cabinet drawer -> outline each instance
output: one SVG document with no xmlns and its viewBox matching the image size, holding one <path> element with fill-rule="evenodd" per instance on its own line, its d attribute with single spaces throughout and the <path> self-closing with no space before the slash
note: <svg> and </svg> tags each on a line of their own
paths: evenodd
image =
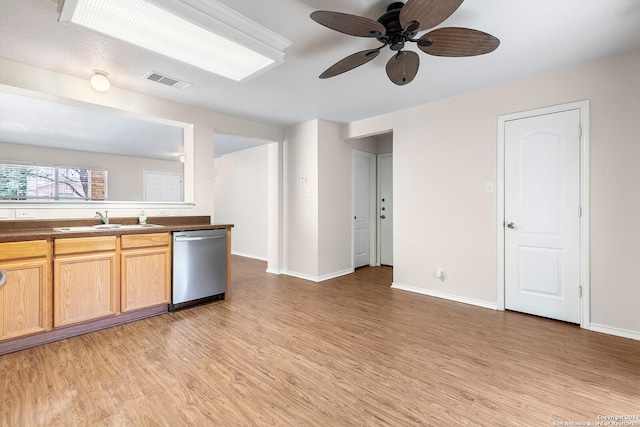
<svg viewBox="0 0 640 427">
<path fill-rule="evenodd" d="M 56 239 L 54 242 L 54 255 L 63 255 L 79 253 L 101 252 L 108 251 L 116 251 L 116 236 L 102 236 L 100 237 L 68 238 L 62 239 Z"/>
<path fill-rule="evenodd" d="M 125 250 L 128 249 L 148 247 L 168 246 L 170 243 L 170 237 L 169 233 L 154 233 L 150 234 L 143 234 L 121 235 L 121 249 Z"/>
<path fill-rule="evenodd" d="M 7 260 L 31 258 L 42 257 L 46 257 L 48 254 L 48 242 L 45 240 L 37 240 L 35 241 L 14 242 L 0 243 L 0 260 L 6 261 Z"/>
</svg>

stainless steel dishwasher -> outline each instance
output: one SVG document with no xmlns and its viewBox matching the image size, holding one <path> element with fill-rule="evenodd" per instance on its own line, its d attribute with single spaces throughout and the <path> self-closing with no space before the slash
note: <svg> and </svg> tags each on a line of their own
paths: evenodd
<svg viewBox="0 0 640 427">
<path fill-rule="evenodd" d="M 227 229 L 216 229 L 214 230 L 202 230 L 173 232 L 173 262 L 172 285 L 172 299 L 169 309 L 173 311 L 187 307 L 224 299 L 227 285 Z"/>
</svg>

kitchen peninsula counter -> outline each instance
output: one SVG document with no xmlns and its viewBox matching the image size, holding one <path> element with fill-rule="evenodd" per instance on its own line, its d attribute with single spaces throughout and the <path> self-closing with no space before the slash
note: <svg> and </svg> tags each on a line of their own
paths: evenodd
<svg viewBox="0 0 640 427">
<path fill-rule="evenodd" d="M 50 240 L 58 238 L 104 236 L 131 234 L 142 234 L 164 232 L 216 229 L 231 229 L 234 224 L 210 224 L 210 216 L 180 216 L 164 217 L 149 217 L 146 223 L 163 227 L 135 228 L 118 228 L 98 229 L 87 231 L 55 231 L 53 228 L 68 227 L 94 226 L 103 224 L 99 219 L 57 219 L 35 220 L 12 220 L 0 221 L 0 243 L 36 240 Z M 114 217 L 109 219 L 111 224 L 132 225 L 137 223 L 137 218 L 131 217 Z"/>
</svg>

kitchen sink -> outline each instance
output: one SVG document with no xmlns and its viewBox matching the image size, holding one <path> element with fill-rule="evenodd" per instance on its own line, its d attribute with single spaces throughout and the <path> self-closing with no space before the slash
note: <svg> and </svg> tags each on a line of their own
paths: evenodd
<svg viewBox="0 0 640 427">
<path fill-rule="evenodd" d="M 88 226 L 62 227 L 52 228 L 56 232 L 85 232 L 114 229 L 127 230 L 143 229 L 152 228 L 162 228 L 165 226 L 153 224 L 98 224 L 100 225 Z"/>
</svg>

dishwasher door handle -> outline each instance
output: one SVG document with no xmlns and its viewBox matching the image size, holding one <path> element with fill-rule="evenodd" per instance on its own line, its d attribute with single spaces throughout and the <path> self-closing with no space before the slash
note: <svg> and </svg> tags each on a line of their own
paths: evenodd
<svg viewBox="0 0 640 427">
<path fill-rule="evenodd" d="M 177 236 L 174 238 L 175 242 L 196 241 L 208 240 L 219 239 L 223 239 L 227 237 L 226 235 L 222 235 L 220 236 L 211 236 L 191 237 L 181 237 Z"/>
</svg>

